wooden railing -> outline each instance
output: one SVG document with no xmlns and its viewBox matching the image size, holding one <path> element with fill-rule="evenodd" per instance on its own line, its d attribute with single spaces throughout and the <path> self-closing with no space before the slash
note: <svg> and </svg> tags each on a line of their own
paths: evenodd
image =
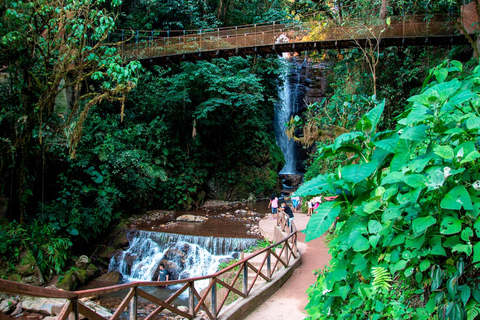
<svg viewBox="0 0 480 320">
<path fill-rule="evenodd" d="M 122 30 L 116 37 L 124 41 L 120 46 L 122 57 L 126 60 L 138 60 L 150 58 L 199 52 L 207 52 L 250 47 L 269 46 L 286 43 L 320 42 L 350 40 L 367 39 L 450 36 L 459 33 L 456 23 L 456 18 L 449 14 L 422 15 L 408 16 L 395 16 L 389 17 L 389 24 L 372 14 L 350 16 L 326 20 L 318 14 L 305 17 L 300 20 L 275 21 L 250 25 L 200 30 Z"/>
<path fill-rule="evenodd" d="M 144 319 L 148 320 L 153 319 L 161 312 L 166 310 L 188 319 L 193 319 L 202 309 L 210 319 L 217 319 L 221 313 L 229 296 L 235 294 L 242 298 L 246 298 L 252 293 L 252 289 L 260 286 L 258 279 L 262 277 L 267 283 L 271 281 L 279 271 L 290 266 L 292 259 L 298 258 L 297 245 L 297 231 L 294 224 L 290 227 L 285 219 L 279 219 L 278 224 L 285 230 L 293 229 L 291 233 L 279 242 L 261 250 L 214 274 L 200 277 L 163 282 L 155 281 L 150 282 L 144 281 L 139 281 L 107 287 L 69 292 L 43 288 L 0 279 L 0 292 L 15 295 L 25 295 L 50 298 L 62 298 L 68 300 L 56 320 L 66 320 L 71 313 L 78 320 L 80 314 L 91 320 L 107 320 L 102 316 L 87 306 L 79 299 L 127 290 L 128 292 L 116 309 L 110 320 L 117 320 L 128 308 L 129 320 L 137 320 L 138 310 L 138 297 L 143 298 L 158 306 Z M 181 288 L 172 294 L 165 300 L 158 298 L 142 289 L 142 287 L 158 287 L 168 285 L 181 285 Z M 179 297 L 184 292 L 188 292 L 188 313 L 172 305 L 173 301 Z M 209 280 L 209 286 L 202 292 L 198 292 L 194 284 L 203 280 Z M 221 301 L 217 300 L 217 291 L 222 287 L 226 289 L 226 293 Z M 251 260 L 257 257 L 261 258 L 260 266 L 255 267 Z M 227 273 L 234 273 L 233 280 L 225 281 Z M 253 272 L 254 276 L 249 278 L 249 272 Z M 209 295 L 211 299 L 207 305 L 206 301 Z"/>
</svg>

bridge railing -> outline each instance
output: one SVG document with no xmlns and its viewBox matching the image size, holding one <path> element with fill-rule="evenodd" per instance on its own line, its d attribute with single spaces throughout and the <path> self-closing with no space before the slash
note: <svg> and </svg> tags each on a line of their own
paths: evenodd
<svg viewBox="0 0 480 320">
<path fill-rule="evenodd" d="M 252 293 L 252 289 L 262 286 L 260 278 L 267 282 L 271 281 L 280 271 L 290 266 L 293 260 L 298 257 L 297 246 L 297 230 L 292 223 L 291 233 L 282 240 L 249 256 L 214 274 L 201 277 L 162 282 L 156 281 L 138 281 L 114 286 L 70 292 L 43 288 L 0 279 L 0 291 L 12 295 L 26 295 L 40 297 L 67 299 L 63 308 L 56 320 L 66 320 L 71 314 L 78 320 L 80 315 L 92 320 L 106 320 L 102 315 L 91 309 L 81 301 L 82 298 L 95 297 L 115 292 L 128 291 L 116 309 L 110 320 L 116 320 L 127 311 L 130 320 L 135 320 L 139 315 L 139 299 L 143 298 L 150 303 L 157 304 L 156 308 L 145 317 L 146 320 L 154 319 L 159 313 L 165 310 L 188 319 L 193 319 L 202 309 L 210 319 L 217 319 L 223 312 L 228 299 L 232 300 L 235 296 L 246 299 Z M 145 287 L 158 287 L 167 285 L 171 286 L 176 285 L 181 287 L 166 299 L 161 299 L 145 291 Z M 182 295 L 188 295 L 188 308 L 187 312 L 173 305 L 174 301 Z M 195 286 L 201 281 L 209 281 L 207 288 L 199 292 Z M 290 229 L 284 220 L 278 221 L 284 231 Z M 260 265 L 255 266 L 252 261 L 256 258 L 261 260 Z M 221 296 L 219 296 L 220 288 L 224 288 Z M 250 272 L 253 276 L 249 277 Z"/>
<path fill-rule="evenodd" d="M 302 20 L 291 20 L 242 26 L 193 31 L 189 30 L 151 31 L 130 31 L 130 41 L 121 45 L 122 56 L 127 60 L 141 59 L 171 55 L 178 55 L 186 53 L 214 51 L 249 47 L 268 46 L 285 43 L 297 43 L 313 41 L 333 41 L 380 38 L 387 38 L 423 37 L 453 35 L 458 33 L 455 21 L 450 14 L 433 14 L 431 15 L 403 16 L 395 16 L 389 17 L 389 24 L 374 16 L 368 18 L 357 15 L 346 16 L 327 20 L 319 19 L 320 15 L 312 15 Z"/>
</svg>

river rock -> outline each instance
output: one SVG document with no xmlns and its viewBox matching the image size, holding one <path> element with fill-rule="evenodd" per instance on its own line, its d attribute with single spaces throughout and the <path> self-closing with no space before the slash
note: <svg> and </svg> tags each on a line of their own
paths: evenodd
<svg viewBox="0 0 480 320">
<path fill-rule="evenodd" d="M 86 269 L 87 267 L 90 263 L 91 262 L 88 256 L 84 255 L 82 255 L 76 260 L 75 265 L 76 267 L 80 269 Z"/>
<path fill-rule="evenodd" d="M 112 317 L 113 315 L 110 310 L 90 300 L 86 300 L 88 301 L 82 301 L 84 305 L 96 312 L 98 314 L 106 319 L 108 319 Z"/>
<path fill-rule="evenodd" d="M 106 273 L 95 279 L 96 281 L 100 281 L 114 283 L 119 283 L 122 278 L 122 275 L 117 271 L 111 271 L 113 272 Z"/>
<path fill-rule="evenodd" d="M 0 312 L 7 314 L 13 310 L 16 306 L 17 302 L 16 301 L 11 299 L 6 299 L 8 300 L 3 300 L 0 304 Z"/>
<path fill-rule="evenodd" d="M 176 221 L 191 222 L 203 222 L 207 220 L 207 218 L 202 216 L 198 216 L 187 214 L 186 215 L 182 215 L 178 217 L 177 217 Z"/>
<path fill-rule="evenodd" d="M 53 314 L 53 309 L 63 308 L 63 306 L 67 303 L 66 299 L 45 298 L 37 297 L 25 296 L 22 302 L 22 306 L 24 310 L 31 312 L 39 313 L 45 315 L 49 315 Z"/>
</svg>

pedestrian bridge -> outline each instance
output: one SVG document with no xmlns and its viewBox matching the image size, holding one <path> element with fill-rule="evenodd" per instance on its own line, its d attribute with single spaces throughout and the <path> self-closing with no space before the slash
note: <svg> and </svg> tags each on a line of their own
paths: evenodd
<svg viewBox="0 0 480 320">
<path fill-rule="evenodd" d="M 153 64 L 161 65 L 183 61 L 209 60 L 215 58 L 227 58 L 233 56 L 279 54 L 283 52 L 293 52 L 300 53 L 307 50 L 320 50 L 373 46 L 371 47 L 404 46 L 408 45 L 421 46 L 469 44 L 461 30 L 462 23 L 467 23 L 462 10 L 460 16 L 450 14 L 412 15 L 391 16 L 384 20 L 380 19 L 376 13 L 371 11 L 348 16 L 342 16 L 326 18 L 326 13 L 321 12 L 295 19 L 282 21 L 274 21 L 249 25 L 198 30 L 119 30 L 110 36 L 117 41 L 124 61 L 139 60 L 145 65 Z"/>
<path fill-rule="evenodd" d="M 272 294 L 289 278 L 296 266 L 300 264 L 301 260 L 297 247 L 297 231 L 294 223 L 290 229 L 285 220 L 281 218 L 277 223 L 280 233 L 286 236 L 275 244 L 254 253 L 232 265 L 214 274 L 201 277 L 169 281 L 165 282 L 157 281 L 138 281 L 107 287 L 78 291 L 63 291 L 38 287 L 0 279 L 0 292 L 6 293 L 13 296 L 20 295 L 48 298 L 64 299 L 61 311 L 56 316 L 57 320 L 75 319 L 110 320 L 124 319 L 135 320 L 140 317 L 146 320 L 156 319 L 163 312 L 189 319 L 207 318 L 212 320 L 217 319 L 241 319 L 253 309 L 262 303 Z M 111 293 L 124 296 L 111 316 L 107 317 L 100 312 L 89 307 L 85 300 Z M 147 292 L 147 287 L 158 287 L 166 285 L 178 285 L 179 289 L 166 299 L 162 299 Z M 207 288 L 199 292 L 194 285 L 200 281 L 209 281 Z M 179 307 L 177 297 L 188 295 L 187 306 Z M 157 306 L 145 315 L 145 304 L 153 304 Z"/>
</svg>

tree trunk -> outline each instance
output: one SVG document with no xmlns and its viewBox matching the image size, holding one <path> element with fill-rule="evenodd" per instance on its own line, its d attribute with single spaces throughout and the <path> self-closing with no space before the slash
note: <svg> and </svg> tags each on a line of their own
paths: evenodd
<svg viewBox="0 0 480 320">
<path fill-rule="evenodd" d="M 382 0 L 381 4 L 380 15 L 380 19 L 381 19 L 384 24 L 387 16 L 387 14 L 388 0 Z"/>
</svg>

